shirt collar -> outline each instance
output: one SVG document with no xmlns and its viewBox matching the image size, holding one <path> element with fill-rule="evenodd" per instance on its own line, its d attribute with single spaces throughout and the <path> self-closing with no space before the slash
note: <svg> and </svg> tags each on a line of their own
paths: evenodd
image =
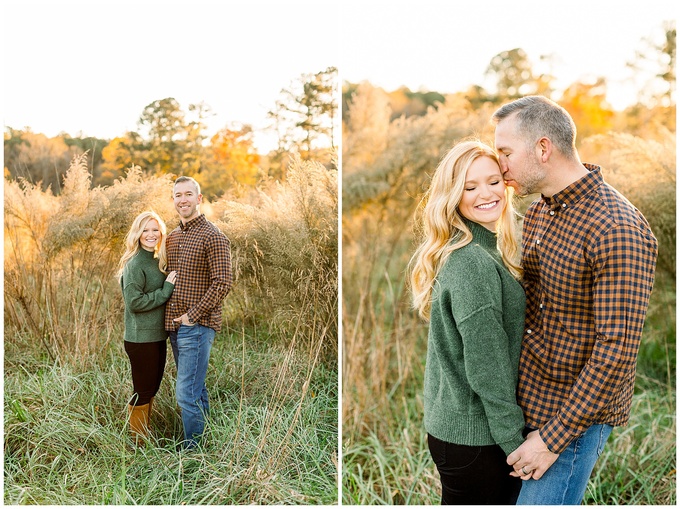
<svg viewBox="0 0 680 509">
<path fill-rule="evenodd" d="M 200 215 L 186 223 L 186 224 L 181 221 L 180 222 L 180 229 L 183 230 L 187 230 L 193 227 L 203 223 L 206 221 L 204 214 L 198 214 Z"/>
<path fill-rule="evenodd" d="M 550 210 L 568 209 L 580 201 L 598 188 L 604 181 L 602 175 L 600 166 L 588 163 L 582 163 L 584 167 L 588 170 L 588 174 L 570 185 L 561 191 L 550 197 L 542 196 L 542 198 Z"/>
</svg>

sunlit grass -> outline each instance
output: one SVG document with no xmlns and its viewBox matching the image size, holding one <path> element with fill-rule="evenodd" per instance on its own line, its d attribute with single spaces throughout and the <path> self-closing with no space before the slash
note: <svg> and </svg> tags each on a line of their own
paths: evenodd
<svg viewBox="0 0 680 509">
<path fill-rule="evenodd" d="M 172 383 L 174 368 L 170 353 L 164 381 L 154 404 L 152 420 L 153 436 L 145 447 L 131 448 L 126 429 L 126 403 L 131 391 L 128 361 L 121 348 L 112 348 L 105 367 L 81 372 L 71 366 L 61 366 L 28 354 L 24 344 L 20 362 L 13 363 L 19 351 L 10 347 L 6 353 L 5 400 L 5 471 L 4 500 L 6 504 L 261 504 L 332 504 L 337 502 L 337 380 L 335 372 L 322 364 L 314 365 L 301 355 L 288 356 L 291 370 L 295 373 L 284 388 L 276 389 L 275 379 L 287 352 L 272 344 L 274 339 L 263 335 L 260 341 L 238 333 L 219 335 L 212 352 L 207 381 L 211 396 L 211 417 L 205 433 L 205 446 L 194 452 L 180 452 L 181 420 L 175 405 Z M 306 377 L 311 389 L 302 397 Z"/>
<path fill-rule="evenodd" d="M 429 453 L 423 421 L 422 393 L 427 341 L 427 324 L 418 319 L 409 304 L 409 291 L 405 284 L 407 264 L 418 243 L 412 221 L 417 206 L 441 157 L 453 144 L 471 135 L 493 143 L 493 127 L 488 120 L 498 104 L 471 105 L 463 96 L 447 97 L 444 103 L 425 113 L 391 121 L 385 113 L 387 96 L 366 83 L 358 87 L 347 106 L 348 117 L 343 130 L 343 452 L 343 502 L 350 504 L 438 504 L 440 500 L 439 478 Z M 656 280 L 639 354 L 635 394 L 629 427 L 615 429 L 590 483 L 585 503 L 648 504 L 675 504 L 675 375 L 676 369 L 675 304 L 675 133 L 663 127 L 617 132 L 580 140 L 582 160 L 603 165 L 604 178 L 631 200 L 649 220 L 660 246 Z M 517 201 L 520 214 L 538 194 Z M 634 123 L 642 118 L 621 118 Z"/>
</svg>

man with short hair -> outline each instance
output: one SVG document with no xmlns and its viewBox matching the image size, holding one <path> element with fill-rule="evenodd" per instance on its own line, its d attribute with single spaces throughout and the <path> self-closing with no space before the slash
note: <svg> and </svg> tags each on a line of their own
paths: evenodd
<svg viewBox="0 0 680 509">
<path fill-rule="evenodd" d="M 173 185 L 173 198 L 175 207 L 180 217 L 180 225 L 167 236 L 168 271 L 178 271 L 173 294 L 166 306 L 165 327 L 169 334 L 174 357 L 177 368 L 176 397 L 181 410 L 184 429 L 183 447 L 191 449 L 197 445 L 203 433 L 209 410 L 208 392 L 205 382 L 211 348 L 215 335 L 221 328 L 221 303 L 230 290 L 232 282 L 230 243 L 226 236 L 199 211 L 202 198 L 199 184 L 191 177 L 179 176 Z"/>
<path fill-rule="evenodd" d="M 575 146 L 576 128 L 570 115 L 559 105 L 541 96 L 528 96 L 504 105 L 494 113 L 495 141 L 505 181 L 521 195 L 541 193 L 541 197 L 530 206 L 526 213 L 523 226 L 522 257 L 527 304 L 517 392 L 518 402 L 525 414 L 527 439 L 507 458 L 516 475 L 524 480 L 517 504 L 581 504 L 588 480 L 613 426 L 625 425 L 629 419 L 639 344 L 653 284 L 658 244 L 645 218 L 633 205 L 603 180 L 600 167 L 581 162 Z"/>
</svg>

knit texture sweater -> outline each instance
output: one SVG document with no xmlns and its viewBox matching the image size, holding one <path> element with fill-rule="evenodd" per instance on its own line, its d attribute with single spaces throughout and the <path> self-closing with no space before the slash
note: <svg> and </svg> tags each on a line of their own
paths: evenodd
<svg viewBox="0 0 680 509">
<path fill-rule="evenodd" d="M 161 272 L 158 266 L 158 260 L 154 258 L 154 253 L 140 248 L 138 253 L 128 261 L 123 270 L 121 284 L 125 305 L 125 341 L 137 343 L 147 343 L 167 340 L 168 334 L 164 328 L 165 304 L 173 292 L 174 285 L 164 280 L 166 276 Z"/>
<path fill-rule="evenodd" d="M 518 367 L 526 301 L 522 286 L 505 267 L 498 251 L 496 235 L 477 223 L 465 221 L 474 236 L 471 243 L 451 253 L 437 275 L 433 288 L 424 387 L 424 425 L 429 434 L 443 441 L 460 445 L 479 446 L 498 444 L 507 455 L 523 443 L 522 431 L 524 427 L 523 413 L 516 401 L 516 388 L 518 377 Z"/>
</svg>

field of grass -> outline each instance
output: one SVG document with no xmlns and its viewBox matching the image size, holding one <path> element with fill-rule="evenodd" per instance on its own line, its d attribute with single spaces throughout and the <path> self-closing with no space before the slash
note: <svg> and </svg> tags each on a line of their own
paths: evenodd
<svg viewBox="0 0 680 509">
<path fill-rule="evenodd" d="M 583 504 L 588 505 L 676 505 L 676 419 L 675 394 L 661 388 L 657 390 L 648 389 L 634 396 L 631 418 L 628 426 L 615 428 L 590 480 Z M 439 476 L 430 456 L 425 433 L 422 427 L 422 407 L 417 400 L 412 399 L 408 414 L 404 413 L 405 402 L 394 402 L 394 413 L 386 418 L 390 424 L 385 430 L 371 430 L 359 439 L 347 440 L 343 448 L 343 504 L 438 505 L 440 494 Z"/>
<path fill-rule="evenodd" d="M 116 272 L 124 237 L 134 217 L 144 209 L 156 210 L 172 230 L 179 220 L 168 197 L 171 188 L 170 175 L 153 176 L 134 166 L 111 186 L 93 188 L 86 156 L 75 156 L 58 195 L 26 182 L 5 181 L 4 409 L 4 503 L 9 504 L 330 504 L 338 502 L 337 237 L 337 173 L 317 162 L 295 159 L 289 166 L 285 183 L 265 183 L 235 201 L 226 196 L 211 203 L 204 202 L 201 209 L 231 240 L 234 284 L 222 307 L 226 329 L 215 338 L 206 382 L 211 395 L 211 413 L 201 449 L 179 453 L 183 427 L 174 399 L 174 363 L 169 347 L 166 375 L 157 396 L 151 421 L 153 437 L 144 448 L 131 449 L 127 434 L 127 403 L 133 392 L 129 362 L 123 348 L 123 304 Z"/>
<path fill-rule="evenodd" d="M 347 106 L 347 118 L 343 118 L 342 191 L 343 286 L 342 305 L 343 354 L 342 377 L 342 501 L 346 504 L 438 504 L 440 500 L 440 478 L 430 456 L 423 421 L 423 382 L 427 345 L 427 326 L 411 309 L 409 291 L 405 281 L 408 262 L 421 239 L 415 213 L 438 162 L 452 144 L 469 136 L 493 141 L 493 128 L 489 122 L 492 111 L 472 106 L 460 97 L 447 97 L 444 103 L 422 115 L 389 120 L 388 97 L 384 92 L 366 83 L 358 86 Z M 615 428 L 594 471 L 583 503 L 676 505 L 676 291 L 675 287 L 676 219 L 676 137 L 674 125 L 641 133 L 622 124 L 622 131 L 584 138 L 580 150 L 582 160 L 602 164 L 604 179 L 629 198 L 648 220 L 660 243 L 656 280 L 638 357 L 636 386 L 629 425 Z M 537 195 L 517 200 L 517 209 L 522 214 Z"/>
<path fill-rule="evenodd" d="M 428 327 L 416 319 L 395 290 L 403 284 L 397 277 L 393 281 L 386 275 L 366 283 L 375 290 L 345 304 L 344 312 L 354 309 L 356 314 L 344 316 L 343 421 L 343 460 L 342 499 L 344 504 L 414 505 L 439 504 L 440 490 L 439 476 L 430 456 L 423 421 L 422 387 Z M 677 504 L 676 485 L 676 410 L 675 279 L 662 273 L 657 278 L 639 354 L 636 387 L 629 425 L 615 428 L 591 477 L 583 503 L 589 505 L 673 505 Z"/>
<path fill-rule="evenodd" d="M 266 331 L 228 331 L 219 333 L 213 346 L 207 380 L 211 401 L 211 414 L 202 447 L 192 452 L 177 450 L 182 437 L 181 419 L 174 400 L 174 363 L 169 347 L 165 378 L 154 404 L 152 420 L 153 437 L 145 447 L 133 449 L 127 436 L 126 404 L 132 390 L 129 363 L 121 344 L 114 343 L 96 365 L 85 370 L 51 361 L 28 337 L 5 343 L 4 450 L 4 504 L 146 504 L 150 505 L 221 504 L 337 504 L 337 370 L 300 353 Z"/>
</svg>

